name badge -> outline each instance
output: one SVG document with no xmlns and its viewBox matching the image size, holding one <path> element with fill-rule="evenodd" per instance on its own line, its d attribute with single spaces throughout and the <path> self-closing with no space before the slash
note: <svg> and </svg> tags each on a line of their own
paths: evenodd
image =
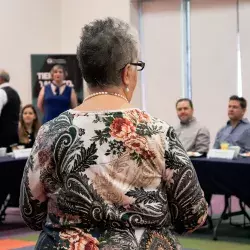
<svg viewBox="0 0 250 250">
<path fill-rule="evenodd" d="M 207 158 L 214 158 L 229 159 L 233 159 L 235 154 L 235 150 L 229 150 L 231 149 L 227 150 L 215 149 L 210 149 L 207 155 Z"/>
<path fill-rule="evenodd" d="M 25 149 L 13 150 L 13 155 L 15 159 L 23 158 L 27 158 L 29 157 L 31 152 L 31 148 L 29 148 Z"/>
</svg>

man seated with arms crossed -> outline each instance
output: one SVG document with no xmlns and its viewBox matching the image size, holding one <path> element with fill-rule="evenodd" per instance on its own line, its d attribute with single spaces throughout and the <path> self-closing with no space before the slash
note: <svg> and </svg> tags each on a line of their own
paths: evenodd
<svg viewBox="0 0 250 250">
<path fill-rule="evenodd" d="M 207 128 L 206 128 L 199 123 L 193 115 L 194 110 L 193 108 L 193 104 L 191 100 L 186 98 L 181 98 L 183 99 L 179 99 L 176 103 L 176 108 L 178 117 L 180 120 L 180 124 L 175 128 L 178 136 L 186 151 L 188 152 L 192 152 L 207 153 L 209 149 L 210 139 L 210 134 Z"/>
<path fill-rule="evenodd" d="M 219 149 L 221 148 L 221 144 L 226 143 L 227 143 L 232 146 L 238 146 L 242 149 L 240 151 L 241 153 L 250 152 L 250 124 L 248 120 L 249 119 L 243 118 L 246 111 L 247 105 L 245 98 L 236 96 L 237 95 L 234 95 L 230 97 L 228 107 L 228 114 L 229 120 L 225 126 L 219 130 L 216 136 L 215 142 L 214 144 L 214 148 Z"/>
</svg>

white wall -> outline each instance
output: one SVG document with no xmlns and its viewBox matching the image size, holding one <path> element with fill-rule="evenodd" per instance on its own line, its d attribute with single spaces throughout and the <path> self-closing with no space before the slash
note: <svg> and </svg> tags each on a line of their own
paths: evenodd
<svg viewBox="0 0 250 250">
<path fill-rule="evenodd" d="M 140 25 L 139 21 L 140 23 L 139 17 L 140 19 L 139 14 L 139 2 L 136 0 L 131 0 L 130 3 L 130 22 L 132 26 L 133 26 L 139 31 L 140 28 L 139 23 Z"/>
<path fill-rule="evenodd" d="M 212 141 L 211 146 L 213 145 L 215 136 L 218 130 L 223 126 L 225 126 L 228 119 L 227 112 L 228 100 L 230 96 L 237 93 L 237 38 L 236 33 L 237 29 L 236 0 L 224 0 L 223 2 L 215 0 L 191 0 L 191 54 L 192 80 L 193 98 L 196 116 L 203 124 L 207 126 L 210 131 Z"/>
<path fill-rule="evenodd" d="M 181 11 L 181 1 L 179 0 L 173 1 L 148 1 L 143 2 L 143 28 L 144 58 L 146 63 L 145 72 L 146 104 L 147 111 L 153 115 L 162 119 L 163 119 L 172 125 L 174 125 L 178 122 L 176 117 L 175 104 L 176 100 L 181 97 L 182 93 L 182 50 Z"/>
<path fill-rule="evenodd" d="M 1 0 L 1 11 L 0 20 L 1 26 L 0 67 L 5 69 L 10 73 L 11 81 L 15 89 L 17 89 L 20 94 L 23 104 L 31 103 L 31 73 L 30 54 L 35 53 L 37 54 L 42 53 L 61 53 L 61 23 L 60 0 L 41 0 L 24 0 L 20 1 L 12 0 Z"/>
<path fill-rule="evenodd" d="M 250 2 L 246 1 L 240 0 L 239 10 L 240 16 L 240 41 L 241 49 L 242 67 L 242 71 L 243 97 L 247 98 L 248 103 L 248 107 L 246 115 L 246 116 L 250 121 L 250 34 L 249 30 L 250 18 Z"/>
<path fill-rule="evenodd" d="M 85 0 L 61 0 L 61 8 L 62 14 L 61 19 L 62 27 L 61 31 L 62 47 L 62 53 L 75 53 L 76 49 L 81 33 L 81 29 L 84 25 L 97 18 L 101 18 L 109 16 L 117 17 L 129 22 L 130 20 L 130 1 L 128 0 L 116 1 L 118 0 L 91 0 L 93 1 Z"/>
</svg>

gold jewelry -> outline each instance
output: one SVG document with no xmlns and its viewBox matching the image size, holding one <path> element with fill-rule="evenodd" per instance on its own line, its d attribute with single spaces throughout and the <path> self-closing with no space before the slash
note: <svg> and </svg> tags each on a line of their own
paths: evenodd
<svg viewBox="0 0 250 250">
<path fill-rule="evenodd" d="M 129 103 L 129 102 L 126 97 L 117 93 L 102 92 L 97 92 L 95 93 L 94 93 L 86 97 L 83 101 L 85 101 L 96 96 L 101 95 L 111 95 L 119 97 L 123 99 Z"/>
</svg>

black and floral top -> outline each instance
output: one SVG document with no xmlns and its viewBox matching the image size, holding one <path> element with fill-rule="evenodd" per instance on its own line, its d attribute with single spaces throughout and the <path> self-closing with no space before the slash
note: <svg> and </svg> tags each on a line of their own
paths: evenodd
<svg viewBox="0 0 250 250">
<path fill-rule="evenodd" d="M 207 205 L 191 162 L 178 139 L 173 129 L 166 123 L 138 109 L 129 109 L 120 111 L 84 112 L 69 110 L 45 124 L 40 129 L 25 168 L 21 188 L 20 205 L 22 216 L 29 227 L 35 230 L 42 230 L 35 249 L 79 249 L 134 250 L 181 249 L 174 232 L 181 233 L 190 232 L 202 225 L 207 215 Z"/>
<path fill-rule="evenodd" d="M 35 140 L 35 133 L 33 132 L 29 133 L 27 130 L 26 133 L 28 138 L 28 142 L 26 143 L 19 140 L 19 145 L 22 145 L 26 148 L 32 148 L 34 144 Z"/>
</svg>

